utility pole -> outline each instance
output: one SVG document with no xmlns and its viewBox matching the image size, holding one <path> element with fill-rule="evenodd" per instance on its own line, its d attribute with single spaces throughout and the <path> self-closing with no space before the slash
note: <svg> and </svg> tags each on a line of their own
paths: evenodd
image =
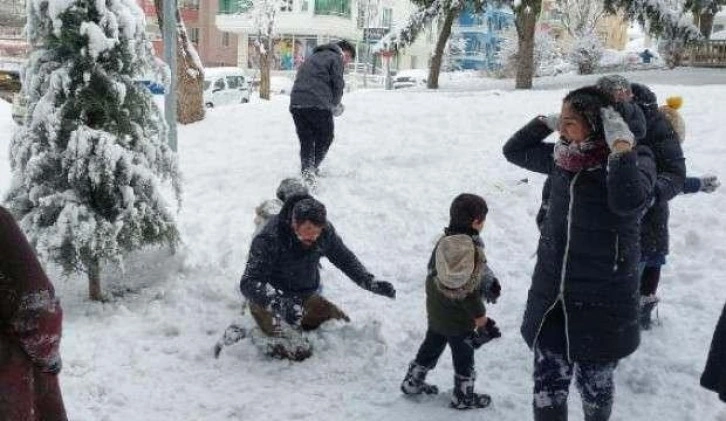
<svg viewBox="0 0 726 421">
<path fill-rule="evenodd" d="M 370 61 L 370 45 L 369 41 L 370 33 L 370 0 L 367 0 L 365 12 L 366 14 L 366 21 L 364 31 L 364 35 L 363 39 L 366 47 L 366 61 L 362 64 L 364 64 L 364 77 L 363 84 L 365 90 L 367 88 L 368 70 L 368 64 Z"/>
<path fill-rule="evenodd" d="M 163 0 L 163 40 L 165 60 L 170 70 L 170 82 L 168 88 L 165 93 L 165 117 L 168 127 L 168 142 L 171 149 L 175 152 L 177 151 L 177 45 L 177 30 L 176 7 L 176 0 Z"/>
</svg>

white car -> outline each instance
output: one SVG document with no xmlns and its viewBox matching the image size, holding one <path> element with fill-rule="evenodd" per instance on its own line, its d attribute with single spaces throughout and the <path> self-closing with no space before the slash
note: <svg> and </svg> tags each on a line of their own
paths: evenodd
<svg viewBox="0 0 726 421">
<path fill-rule="evenodd" d="M 235 67 L 220 67 L 218 68 L 206 68 L 204 71 L 205 76 L 204 81 L 204 90 L 203 94 L 205 107 L 211 108 L 222 105 L 245 103 L 249 102 L 250 98 L 250 88 L 248 79 L 243 70 Z"/>
</svg>

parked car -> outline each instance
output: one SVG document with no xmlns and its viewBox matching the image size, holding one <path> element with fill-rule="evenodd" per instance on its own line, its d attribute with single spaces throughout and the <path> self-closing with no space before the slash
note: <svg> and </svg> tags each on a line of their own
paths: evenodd
<svg viewBox="0 0 726 421">
<path fill-rule="evenodd" d="M 13 96 L 11 112 L 12 118 L 17 125 L 23 125 L 26 117 L 27 111 L 27 97 L 20 93 L 15 93 Z"/>
<path fill-rule="evenodd" d="M 426 85 L 426 79 L 419 72 L 409 71 L 401 71 L 393 77 L 392 84 L 392 89 L 399 89 Z"/>
<path fill-rule="evenodd" d="M 242 69 L 233 67 L 205 68 L 204 90 L 203 94 L 205 107 L 211 108 L 222 105 L 244 103 L 249 102 L 250 96 L 250 92 L 249 81 Z"/>
</svg>

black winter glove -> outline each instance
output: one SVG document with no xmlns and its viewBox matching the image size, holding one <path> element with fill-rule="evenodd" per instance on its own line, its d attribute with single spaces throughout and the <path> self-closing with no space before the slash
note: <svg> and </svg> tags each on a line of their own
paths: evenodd
<svg viewBox="0 0 726 421">
<path fill-rule="evenodd" d="M 487 303 L 495 304 L 497 300 L 501 294 L 501 285 L 499 281 L 496 277 L 493 277 L 488 280 L 483 287 L 482 293 Z"/>
<path fill-rule="evenodd" d="M 271 311 L 291 326 L 295 327 L 299 326 L 301 320 L 303 315 L 303 304 L 302 299 L 296 296 L 278 296 L 280 297 L 273 298 L 270 304 Z"/>
<path fill-rule="evenodd" d="M 488 317 L 487 323 L 483 327 L 479 327 L 474 331 L 473 331 L 469 337 L 464 340 L 468 345 L 475 349 L 479 348 L 486 343 L 493 339 L 501 337 L 501 333 L 494 320 Z"/>
<path fill-rule="evenodd" d="M 396 291 L 392 284 L 386 281 L 373 279 L 370 284 L 369 289 L 372 293 L 390 298 L 395 300 L 396 295 Z"/>
</svg>

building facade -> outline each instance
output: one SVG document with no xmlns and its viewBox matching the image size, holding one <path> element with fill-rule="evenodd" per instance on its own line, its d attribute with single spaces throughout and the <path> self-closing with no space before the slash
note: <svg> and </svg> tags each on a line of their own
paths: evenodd
<svg viewBox="0 0 726 421">
<path fill-rule="evenodd" d="M 380 58 L 371 53 L 371 46 L 392 29 L 405 23 L 410 13 L 416 8 L 407 0 L 288 0 L 282 2 L 275 19 L 276 37 L 273 48 L 274 61 L 271 69 L 276 72 L 293 72 L 310 55 L 316 46 L 336 40 L 346 39 L 357 45 L 357 60 L 375 71 L 380 65 Z M 244 3 L 237 0 L 219 0 L 219 6 L 216 22 L 218 28 L 223 31 L 234 33 L 237 38 L 237 66 L 247 69 L 254 69 L 258 68 L 255 44 L 257 31 L 252 15 Z M 431 49 L 426 49 L 428 37 L 423 35 L 420 41 L 400 52 L 393 62 L 394 68 L 427 68 Z"/>
<path fill-rule="evenodd" d="M 232 34 L 221 31 L 215 26 L 218 4 L 217 0 L 179 0 L 177 4 L 190 40 L 195 47 L 204 67 L 227 66 L 237 66 L 237 37 Z M 153 0 L 138 0 L 139 4 L 143 9 L 146 16 L 147 34 L 152 42 L 157 56 L 163 58 L 163 48 L 162 33 L 157 21 L 155 4 Z"/>
<path fill-rule="evenodd" d="M 458 45 L 457 51 L 453 52 L 449 49 L 453 69 L 466 70 L 492 70 L 498 67 L 497 53 L 505 30 L 513 25 L 514 17 L 512 10 L 507 8 L 489 6 L 482 12 L 475 12 L 471 10 L 464 10 L 460 15 L 456 24 L 452 29 L 450 45 Z"/>
</svg>

